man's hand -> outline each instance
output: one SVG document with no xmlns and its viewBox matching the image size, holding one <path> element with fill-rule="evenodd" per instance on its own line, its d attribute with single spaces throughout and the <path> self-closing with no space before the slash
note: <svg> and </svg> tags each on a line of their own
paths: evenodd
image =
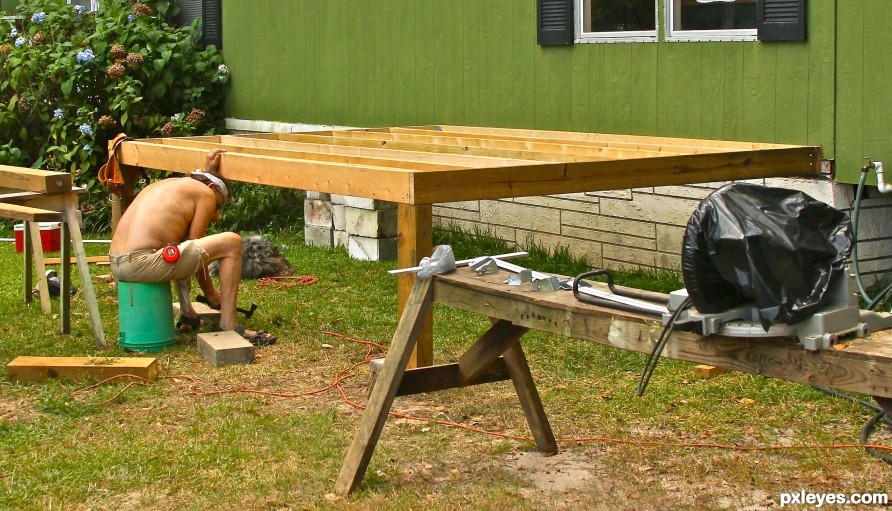
<svg viewBox="0 0 892 511">
<path fill-rule="evenodd" d="M 215 149 L 210 151 L 208 155 L 206 160 L 206 164 L 205 168 L 206 172 L 217 173 L 219 166 L 222 154 L 227 151 L 223 149 Z"/>
</svg>

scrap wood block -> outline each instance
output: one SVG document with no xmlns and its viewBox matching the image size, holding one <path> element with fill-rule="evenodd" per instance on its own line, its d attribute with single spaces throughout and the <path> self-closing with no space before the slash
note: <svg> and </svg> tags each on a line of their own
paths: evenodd
<svg viewBox="0 0 892 511">
<path fill-rule="evenodd" d="M 18 356 L 7 365 L 7 373 L 9 378 L 14 381 L 25 382 L 39 382 L 47 379 L 80 380 L 85 378 L 102 379 L 127 374 L 133 375 L 153 382 L 158 377 L 158 366 L 155 358 L 145 357 L 44 357 Z"/>
<path fill-rule="evenodd" d="M 708 379 L 728 372 L 730 370 L 723 368 L 703 364 L 695 366 L 694 371 L 697 376 L 701 378 Z"/>
<path fill-rule="evenodd" d="M 220 311 L 209 307 L 208 305 L 200 302 L 192 302 L 192 306 L 201 318 L 206 320 L 210 320 L 214 322 L 219 322 L 220 316 Z M 180 315 L 180 306 L 179 302 L 174 302 L 172 305 L 174 317 Z"/>
<path fill-rule="evenodd" d="M 203 357 L 215 367 L 232 364 L 248 364 L 253 362 L 255 358 L 255 346 L 233 331 L 224 331 L 220 332 L 198 333 L 197 340 L 198 348 Z"/>
</svg>

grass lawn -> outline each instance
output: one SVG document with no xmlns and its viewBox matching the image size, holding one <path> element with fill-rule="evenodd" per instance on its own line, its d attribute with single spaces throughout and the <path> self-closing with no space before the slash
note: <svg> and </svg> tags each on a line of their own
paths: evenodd
<svg viewBox="0 0 892 511">
<path fill-rule="evenodd" d="M 258 302 L 259 309 L 247 325 L 279 335 L 278 344 L 258 349 L 256 364 L 213 368 L 198 354 L 194 338 L 182 337 L 174 347 L 157 354 L 162 378 L 147 387 L 116 381 L 90 387 L 90 382 L 19 384 L 0 379 L 0 509 L 23 510 L 526 509 L 777 509 L 781 492 L 853 493 L 889 491 L 892 467 L 858 449 L 803 449 L 748 452 L 696 447 L 640 445 L 589 439 L 593 437 L 677 443 L 704 443 L 755 446 L 854 444 L 870 410 L 803 386 L 734 372 L 706 380 L 696 378 L 689 363 L 662 361 L 644 397 L 634 397 L 644 355 L 533 332 L 524 337 L 525 350 L 562 452 L 550 458 L 537 454 L 533 443 L 405 418 L 390 418 L 359 491 L 343 499 L 332 494 L 335 478 L 362 414 L 347 401 L 365 403 L 369 382 L 366 341 L 388 345 L 396 325 L 396 279 L 386 273 L 394 264 L 351 260 L 344 251 L 305 247 L 300 233 L 275 235 L 298 274 L 319 278 L 315 284 L 278 287 L 243 281 L 239 303 Z M 95 351 L 82 295 L 73 298 L 72 336 L 59 335 L 57 300 L 52 316 L 41 313 L 38 301 L 23 305 L 21 258 L 10 242 L 0 244 L 0 365 L 18 356 L 135 356 L 117 349 L 117 297 L 115 289 L 98 277 L 109 274 L 108 266 L 91 265 L 109 350 Z M 452 422 L 498 434 L 530 435 L 510 382 L 496 384 L 396 399 L 394 410 L 420 418 Z M 439 306 L 435 310 L 435 362 L 452 362 L 488 325 L 486 318 Z M 349 374 L 340 387 L 310 394 Z M 89 244 L 90 254 L 102 254 L 108 245 Z M 881 432 L 875 441 L 890 443 L 890 434 Z"/>
</svg>

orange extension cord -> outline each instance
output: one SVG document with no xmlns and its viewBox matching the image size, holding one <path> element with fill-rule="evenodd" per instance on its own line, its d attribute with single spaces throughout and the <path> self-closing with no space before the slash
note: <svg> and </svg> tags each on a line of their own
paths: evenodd
<svg viewBox="0 0 892 511">
<path fill-rule="evenodd" d="M 874 449 L 880 451 L 892 452 L 892 446 L 886 446 L 866 444 L 811 444 L 789 445 L 745 446 L 709 443 L 640 440 L 595 436 L 589 437 L 567 438 L 556 439 L 560 443 L 579 443 L 594 442 L 646 446 L 685 448 L 707 448 L 738 451 L 807 450 L 828 449 Z M 236 393 L 246 393 L 285 398 L 296 398 L 320 394 L 336 388 L 344 402 L 357 409 L 364 410 L 366 407 L 352 400 L 340 383 L 359 374 L 351 372 L 354 368 L 368 364 L 372 359 L 373 352 L 377 349 L 382 354 L 386 352 L 386 347 L 378 343 L 351 338 L 345 335 L 325 330 L 308 330 L 303 331 L 331 336 L 368 347 L 362 360 L 336 373 L 334 381 L 323 387 L 298 393 L 288 393 L 245 388 L 222 389 L 207 391 L 191 390 L 193 396 L 207 396 Z M 414 416 L 390 411 L 389 416 L 458 428 L 490 436 L 527 442 L 534 442 L 532 437 L 488 431 L 458 423 Z M 134 385 L 149 386 L 152 382 L 136 375 L 125 374 L 111 377 L 92 385 L 73 391 L 72 397 L 119 379 L 129 379 L 128 383 L 113 396 L 96 404 L 100 406 L 112 402 Z M 159 376 L 158 379 L 186 380 L 194 385 L 199 382 L 193 377 L 186 375 L 175 375 L 171 376 Z"/>
</svg>

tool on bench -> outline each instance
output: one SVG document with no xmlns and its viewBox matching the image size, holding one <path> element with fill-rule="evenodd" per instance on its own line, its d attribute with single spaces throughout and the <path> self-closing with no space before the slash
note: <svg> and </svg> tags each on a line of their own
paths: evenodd
<svg viewBox="0 0 892 511">
<path fill-rule="evenodd" d="M 243 313 L 245 319 L 250 319 L 251 317 L 258 307 L 256 303 L 252 302 L 249 308 L 245 309 L 240 307 L 236 307 L 236 311 Z M 196 301 L 209 305 L 211 305 L 209 301 L 205 296 L 201 295 L 196 295 Z"/>
</svg>

